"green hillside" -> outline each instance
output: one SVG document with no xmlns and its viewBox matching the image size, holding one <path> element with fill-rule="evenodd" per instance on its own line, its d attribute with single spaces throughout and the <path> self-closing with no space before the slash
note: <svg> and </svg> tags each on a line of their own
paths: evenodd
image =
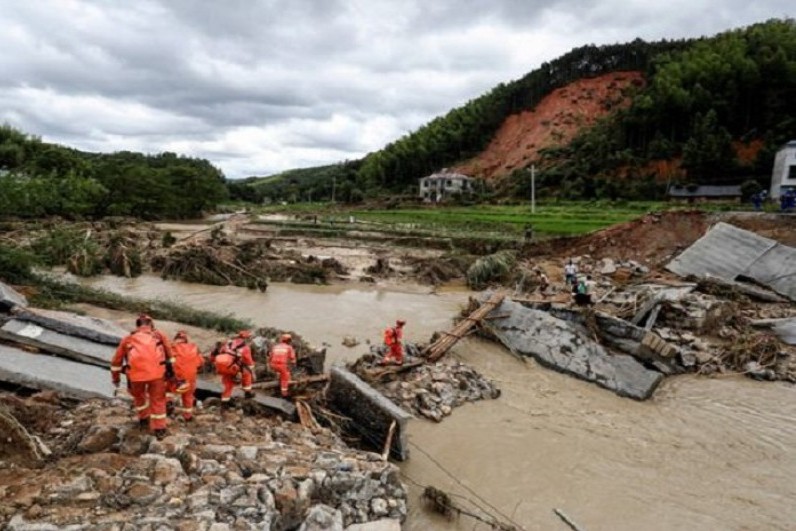
<svg viewBox="0 0 796 531">
<path fill-rule="evenodd" d="M 89 153 L 46 142 L 4 124 L 0 129 L 0 217 L 36 218 L 55 215 L 70 218 L 112 216 L 132 216 L 149 219 L 198 217 L 204 210 L 214 207 L 228 196 L 222 172 L 206 160 L 165 153 L 150 155 L 126 151 L 108 154 Z"/>
<path fill-rule="evenodd" d="M 792 19 L 771 21 L 701 39 L 647 43 L 639 39 L 626 44 L 580 47 L 512 82 L 502 84 L 356 162 L 287 172 L 274 181 L 255 183 L 258 193 L 277 199 L 300 200 L 331 200 L 331 177 L 353 192 L 353 199 L 390 193 L 411 193 L 418 178 L 467 159 L 484 149 L 508 115 L 532 108 L 554 90 L 576 80 L 616 71 L 641 70 L 647 78 L 646 86 L 638 88 L 629 107 L 583 131 L 566 147 L 544 151 L 539 176 L 540 193 L 571 198 L 619 197 L 650 198 L 661 189 L 650 166 L 657 160 L 680 160 L 688 182 L 740 182 L 754 177 L 764 183 L 769 175 L 773 154 L 782 143 L 796 136 L 796 25 Z M 527 197 L 529 184 L 528 172 L 519 167 L 498 189 L 501 195 Z M 736 161 L 730 142 L 755 140 L 763 144 L 752 160 Z M 618 177 L 631 178 L 631 187 L 621 182 Z M 344 193 L 335 199 L 350 200 Z"/>
</svg>

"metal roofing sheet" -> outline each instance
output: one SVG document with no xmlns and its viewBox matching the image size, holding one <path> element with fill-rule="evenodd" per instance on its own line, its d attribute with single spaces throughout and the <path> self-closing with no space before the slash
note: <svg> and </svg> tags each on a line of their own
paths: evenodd
<svg viewBox="0 0 796 531">
<path fill-rule="evenodd" d="M 791 299 L 796 301 L 796 248 L 778 244 L 766 252 L 747 269 L 743 274 L 761 284 L 768 286 L 775 291 Z"/>
<path fill-rule="evenodd" d="M 712 275 L 729 280 L 733 280 L 742 273 L 762 255 L 777 244 L 774 240 L 768 239 L 726 223 L 720 222 L 714 226 L 701 238 L 668 264 L 666 268 L 678 275 L 683 276 L 693 275 L 698 276 Z"/>
<path fill-rule="evenodd" d="M 671 271 L 681 276 L 694 275 L 699 277 L 710 275 L 733 281 L 740 276 L 747 277 L 791 299 L 796 301 L 796 248 L 783 245 L 775 241 L 725 223 L 719 223 L 666 266 Z"/>
<path fill-rule="evenodd" d="M 791 345 L 796 345 L 796 318 L 792 318 L 783 320 L 773 326 L 772 331 L 784 342 Z"/>
</svg>

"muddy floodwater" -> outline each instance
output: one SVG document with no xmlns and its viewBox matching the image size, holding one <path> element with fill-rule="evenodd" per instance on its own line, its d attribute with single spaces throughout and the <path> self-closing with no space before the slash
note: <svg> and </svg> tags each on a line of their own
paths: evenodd
<svg viewBox="0 0 796 531">
<path fill-rule="evenodd" d="M 409 484 L 433 485 L 458 495 L 454 498 L 472 509 L 473 502 L 505 520 L 510 519 L 527 529 L 569 529 L 552 511 L 558 507 L 585 530 L 796 529 L 796 387 L 783 383 L 760 383 L 739 377 L 709 378 L 686 376 L 667 379 L 649 402 L 636 402 L 515 358 L 498 346 L 472 337 L 461 342 L 451 354 L 471 364 L 500 385 L 504 393 L 499 399 L 464 405 L 439 424 L 417 419 L 410 424 L 411 459 L 400 466 Z M 135 279 L 101 278 L 86 283 L 135 296 L 167 298 L 252 319 L 256 324 L 296 330 L 315 344 L 329 343 L 330 359 L 349 360 L 366 350 L 367 344 L 349 350 L 339 344 L 345 334 L 378 342 L 383 327 L 398 316 L 408 319 L 407 339 L 425 341 L 434 330 L 446 328 L 468 294 L 457 290 L 430 295 L 425 288 L 391 288 L 271 284 L 265 294 L 241 289 L 162 281 L 154 276 Z M 407 529 L 489 529 L 464 516 L 452 521 L 427 513 L 418 499 L 421 489 L 413 486 Z"/>
</svg>

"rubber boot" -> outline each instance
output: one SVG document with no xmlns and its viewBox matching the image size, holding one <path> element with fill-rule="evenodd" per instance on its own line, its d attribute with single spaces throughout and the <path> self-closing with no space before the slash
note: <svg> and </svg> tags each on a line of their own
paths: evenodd
<svg viewBox="0 0 796 531">
<path fill-rule="evenodd" d="M 149 424 L 149 419 L 139 419 L 138 422 L 139 429 L 143 431 L 148 430 Z"/>
<path fill-rule="evenodd" d="M 246 391 L 245 393 L 245 397 L 246 399 L 250 399 L 254 398 L 255 395 L 253 391 Z"/>
<path fill-rule="evenodd" d="M 160 440 L 164 439 L 167 435 L 167 430 L 165 429 L 156 429 L 154 433 L 155 437 L 159 440 Z"/>
</svg>

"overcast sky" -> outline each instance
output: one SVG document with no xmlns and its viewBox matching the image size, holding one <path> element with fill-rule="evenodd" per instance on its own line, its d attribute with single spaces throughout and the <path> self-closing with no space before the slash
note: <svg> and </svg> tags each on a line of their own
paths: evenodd
<svg viewBox="0 0 796 531">
<path fill-rule="evenodd" d="M 271 174 L 287 169 L 359 158 L 501 83 L 515 79 L 577 46 L 704 35 L 794 13 L 793 0 L 321 0 L 92 0 L 0 0 L 0 120 L 50 141 L 92 151 L 132 150 L 153 153 L 168 151 L 211 159 L 230 178 Z"/>
</svg>

